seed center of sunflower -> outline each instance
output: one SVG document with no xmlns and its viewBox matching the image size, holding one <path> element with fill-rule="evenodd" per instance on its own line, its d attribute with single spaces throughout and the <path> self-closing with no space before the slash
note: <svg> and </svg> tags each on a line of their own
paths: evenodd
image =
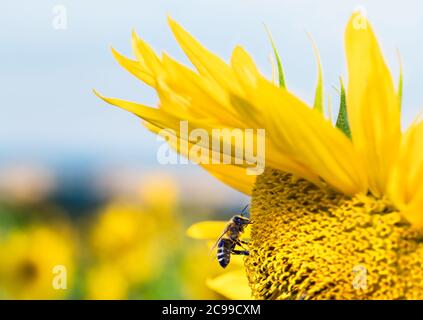
<svg viewBox="0 0 423 320">
<path fill-rule="evenodd" d="M 295 179 L 292 175 L 268 168 L 257 180 L 252 199 L 251 216 L 254 221 L 251 231 L 250 255 L 245 262 L 249 282 L 254 297 L 260 299 L 386 299 L 423 298 L 423 271 L 421 260 L 423 253 L 423 243 L 418 232 L 412 229 L 386 199 L 378 199 L 369 195 L 359 195 L 348 197 L 329 189 L 322 189 L 302 179 Z"/>
</svg>

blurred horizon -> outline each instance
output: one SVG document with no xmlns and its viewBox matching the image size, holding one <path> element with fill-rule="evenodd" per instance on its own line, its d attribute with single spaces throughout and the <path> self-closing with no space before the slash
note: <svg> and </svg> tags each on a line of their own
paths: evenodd
<svg viewBox="0 0 423 320">
<path fill-rule="evenodd" d="M 158 143 L 153 135 L 139 125 L 139 120 L 130 114 L 107 105 L 92 94 L 94 88 L 106 95 L 130 99 L 150 105 L 156 105 L 155 93 L 117 65 L 111 54 L 110 46 L 130 56 L 130 33 L 133 28 L 159 52 L 165 51 L 183 62 L 188 63 L 172 36 L 166 21 L 166 15 L 172 16 L 211 50 L 227 61 L 234 46 L 241 43 L 250 52 L 263 72 L 270 76 L 271 67 L 268 59 L 271 49 L 262 24 L 267 23 L 280 50 L 285 69 L 288 86 L 308 103 L 312 100 L 316 78 L 316 63 L 305 30 L 312 34 L 320 51 L 324 72 L 326 94 L 331 96 L 335 112 L 338 98 L 332 86 L 338 86 L 338 76 L 346 77 L 342 33 L 351 12 L 358 7 L 364 8 L 376 31 L 396 81 L 399 68 L 396 49 L 400 50 L 404 66 L 404 125 L 409 124 L 420 109 L 423 101 L 423 92 L 417 88 L 423 69 L 420 46 L 423 33 L 422 4 L 417 1 L 402 2 L 400 6 L 390 1 L 345 1 L 341 3 L 326 0 L 318 3 L 308 0 L 291 2 L 242 0 L 205 2 L 187 1 L 155 1 L 124 1 L 112 3 L 73 1 L 44 1 L 36 3 L 28 0 L 6 1 L 0 5 L 3 26 L 0 30 L 4 45 L 0 55 L 2 70 L 0 76 L 2 108 L 0 123 L 0 165 L 17 161 L 33 160 L 40 163 L 59 165 L 73 161 L 82 165 L 93 163 L 102 165 L 112 162 L 154 164 Z M 67 30 L 56 30 L 52 27 L 53 9 L 56 4 L 66 7 Z"/>
</svg>

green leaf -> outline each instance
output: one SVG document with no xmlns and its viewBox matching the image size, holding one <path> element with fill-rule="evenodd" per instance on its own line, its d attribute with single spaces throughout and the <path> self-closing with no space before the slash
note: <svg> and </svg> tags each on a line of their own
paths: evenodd
<svg viewBox="0 0 423 320">
<path fill-rule="evenodd" d="M 286 86 L 284 72 L 282 63 L 276 46 L 270 31 L 267 27 L 268 26 L 264 25 L 273 49 L 277 65 L 278 73 L 279 86 L 282 88 L 286 89 Z"/>
<path fill-rule="evenodd" d="M 313 50 L 317 61 L 318 71 L 317 84 L 315 92 L 314 102 L 313 107 L 321 113 L 323 113 L 324 99 L 323 75 L 320 57 L 317 47 L 311 35 L 309 33 L 308 35 L 312 43 Z"/>
<path fill-rule="evenodd" d="M 336 123 L 336 127 L 340 129 L 347 137 L 351 139 L 351 133 L 349 125 L 347 112 L 346 103 L 346 95 L 344 85 L 341 77 L 340 79 L 340 83 L 341 87 L 340 94 L 340 106 L 338 115 Z"/>
</svg>

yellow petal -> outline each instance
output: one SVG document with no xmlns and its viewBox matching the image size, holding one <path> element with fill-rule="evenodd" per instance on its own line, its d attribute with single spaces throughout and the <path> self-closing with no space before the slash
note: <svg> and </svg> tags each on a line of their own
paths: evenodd
<svg viewBox="0 0 423 320">
<path fill-rule="evenodd" d="M 253 128 L 266 128 L 266 162 L 269 166 L 277 168 L 283 171 L 292 173 L 307 179 L 318 184 L 319 178 L 308 168 L 283 152 L 272 138 L 272 132 L 268 132 L 268 123 L 263 122 L 267 109 L 260 104 L 253 104 L 254 98 L 254 92 L 261 81 L 263 81 L 263 77 L 257 69 L 254 62 L 247 52 L 242 47 L 238 46 L 233 52 L 231 60 L 231 65 L 245 93 L 245 96 L 239 96 L 235 94 L 231 94 L 231 101 L 234 107 L 240 116 L 246 123 L 246 127 Z"/>
<path fill-rule="evenodd" d="M 224 88 L 230 88 L 235 89 L 237 83 L 234 75 L 230 67 L 220 58 L 212 53 L 203 46 L 177 23 L 169 17 L 168 21 L 174 35 L 180 46 L 193 64 L 202 75 L 206 76 L 215 81 Z"/>
<path fill-rule="evenodd" d="M 121 64 L 144 81 L 154 86 L 160 98 L 160 109 L 151 108 L 132 102 L 116 99 L 101 97 L 106 101 L 136 114 L 158 129 L 169 128 L 179 132 L 179 125 L 178 120 L 190 120 L 190 129 L 201 128 L 210 131 L 214 128 L 267 128 L 265 123 L 259 123 L 254 119 L 259 119 L 263 116 L 257 112 L 261 107 L 255 109 L 252 104 L 235 103 L 234 96 L 240 101 L 250 89 L 256 85 L 256 81 L 262 78 L 253 61 L 242 48 L 235 48 L 233 56 L 233 69 L 219 58 L 208 51 L 171 19 L 170 24 L 181 46 L 199 70 L 200 75 L 192 71 L 165 55 L 161 61 L 150 47 L 133 33 L 134 51 L 138 61 L 133 61 L 116 54 L 117 58 Z M 248 175 L 240 168 L 227 165 L 216 165 L 202 164 L 204 168 L 220 180 L 243 193 L 250 194 L 255 181 L 255 176 Z M 275 142 L 266 139 L 266 153 L 269 165 L 293 173 L 317 183 L 319 179 L 312 171 L 301 163 L 280 151 Z M 189 152 L 174 147 L 179 153 Z M 147 79 L 143 78 L 146 74 L 153 79 Z M 253 116 L 249 116 L 249 112 L 256 112 Z M 240 84 L 245 87 L 243 91 Z M 231 156 L 236 153 L 232 151 Z"/>
<path fill-rule="evenodd" d="M 217 240 L 222 234 L 225 228 L 229 221 L 201 221 L 203 222 L 196 223 L 190 226 L 186 232 L 189 237 L 197 239 L 208 240 Z"/>
<path fill-rule="evenodd" d="M 242 84 L 247 91 L 250 86 L 256 86 L 257 82 L 261 77 L 260 73 L 257 68 L 255 63 L 248 53 L 240 46 L 237 46 L 233 51 L 231 59 L 231 65 L 234 70 L 238 80 Z"/>
<path fill-rule="evenodd" d="M 404 135 L 399 154 L 398 160 L 395 164 L 389 185 L 389 194 L 390 198 L 397 207 L 412 224 L 419 228 L 423 228 L 423 121 L 411 126 Z"/>
<path fill-rule="evenodd" d="M 250 100 L 257 108 L 262 110 L 261 125 L 266 128 L 266 138 L 270 138 L 278 148 L 280 153 L 293 159 L 322 178 L 336 189 L 346 194 L 353 194 L 367 190 L 367 183 L 359 160 L 350 140 L 321 115 L 317 110 L 309 108 L 306 104 L 287 91 L 276 87 L 264 78 L 255 90 L 251 90 Z M 277 169 L 285 170 L 275 164 Z"/>
<path fill-rule="evenodd" d="M 376 38 L 368 21 L 360 13 L 356 13 L 351 18 L 347 26 L 345 34 L 345 40 L 349 77 L 347 95 L 347 105 L 353 142 L 365 164 L 371 191 L 376 195 L 382 194 L 386 189 L 388 178 L 399 147 L 400 137 L 400 115 L 398 101 L 391 75 L 384 60 Z"/>
<path fill-rule="evenodd" d="M 196 223 L 192 225 L 188 228 L 186 232 L 189 237 L 197 239 L 206 240 L 210 240 L 214 241 L 218 239 L 222 234 L 224 230 L 228 223 L 229 219 L 226 221 L 204 221 Z M 242 234 L 242 239 L 249 239 L 251 230 L 249 226 L 247 226 Z M 239 213 L 232 213 L 233 216 Z"/>
<path fill-rule="evenodd" d="M 350 141 L 319 114 L 290 93 L 273 85 L 260 74 L 253 61 L 241 47 L 235 48 L 230 66 L 206 49 L 175 22 L 169 18 L 169 23 L 180 45 L 200 73 L 194 72 L 165 55 L 161 60 L 148 45 L 133 34 L 133 44 L 137 62 L 117 56 L 121 64 L 144 81 L 153 84 L 160 98 L 159 109 L 151 108 L 131 102 L 109 98 L 102 98 L 107 102 L 121 107 L 143 118 L 156 131 L 166 128 L 173 129 L 178 136 L 180 120 L 189 120 L 190 129 L 203 128 L 209 133 L 215 128 L 241 128 L 266 129 L 266 164 L 277 169 L 292 173 L 318 184 L 323 180 L 341 192 L 351 194 L 367 190 L 367 179 L 360 160 Z M 243 171 L 247 165 L 238 163 L 236 167 L 225 165 L 212 165 L 204 164 L 203 167 L 225 183 L 249 195 L 256 177 L 247 175 Z M 178 144 L 172 148 L 186 156 L 189 149 L 181 151 Z M 231 145 L 231 158 L 234 154 L 235 145 Z M 210 149 L 210 145 L 202 145 L 201 148 Z M 253 139 L 257 139 L 257 135 L 253 134 Z"/>
<path fill-rule="evenodd" d="M 155 83 L 155 80 L 152 74 L 148 69 L 144 67 L 137 61 L 129 59 L 125 57 L 118 52 L 113 48 L 112 49 L 112 53 L 114 57 L 121 66 L 133 75 L 150 86 L 154 87 Z"/>
<path fill-rule="evenodd" d="M 171 116 L 166 114 L 162 111 L 158 109 L 146 106 L 133 102 L 122 100 L 120 99 L 104 97 L 96 91 L 94 89 L 94 93 L 100 98 L 106 102 L 112 105 L 117 106 L 130 112 L 153 124 L 159 128 L 168 128 L 171 123 L 178 124 L 179 126 L 179 119 L 172 118 Z"/>
<path fill-rule="evenodd" d="M 183 96 L 187 99 L 188 103 L 189 112 L 193 115 L 200 117 L 207 118 L 219 119 L 222 125 L 225 124 L 232 127 L 243 127 L 243 122 L 233 110 L 229 100 L 227 92 L 213 82 L 202 76 L 173 59 L 166 54 L 163 54 L 163 66 L 166 71 L 166 83 L 171 90 Z"/>
<path fill-rule="evenodd" d="M 156 76 L 162 72 L 162 67 L 161 62 L 159 58 L 151 47 L 144 41 L 138 37 L 134 30 L 132 33 L 132 40 L 133 50 L 135 55 L 140 63 L 146 66 L 150 71 L 150 72 Z"/>
<path fill-rule="evenodd" d="M 248 175 L 245 168 L 241 167 L 237 167 L 232 165 L 212 165 L 200 164 L 203 168 L 207 170 L 210 174 L 227 185 L 247 195 L 252 195 L 252 190 L 256 180 L 257 175 Z"/>
<path fill-rule="evenodd" d="M 401 113 L 402 105 L 403 87 L 403 69 L 402 60 L 399 51 L 398 51 L 399 69 L 400 69 L 399 74 L 399 76 L 397 88 L 397 92 L 399 108 L 399 109 Z"/>
<path fill-rule="evenodd" d="M 213 290 L 229 299 L 234 300 L 251 300 L 251 290 L 248 284 L 247 278 L 244 270 L 237 270 L 235 271 L 227 272 L 215 278 L 207 280 L 207 286 Z"/>
<path fill-rule="evenodd" d="M 248 175 L 245 167 L 226 164 L 212 164 L 210 158 L 212 153 L 210 151 L 210 157 L 207 159 L 208 163 L 203 163 L 192 154 L 189 157 L 191 161 L 197 163 L 217 179 L 229 186 L 247 195 L 251 195 L 253 187 L 255 183 L 256 177 L 255 175 Z M 192 145 L 193 144 L 188 144 L 188 150 L 179 147 L 176 139 L 172 139 L 168 141 L 170 147 L 188 159 L 188 153 Z M 143 124 L 151 131 L 158 134 L 161 128 L 154 125 L 151 123 L 147 122 Z"/>
</svg>

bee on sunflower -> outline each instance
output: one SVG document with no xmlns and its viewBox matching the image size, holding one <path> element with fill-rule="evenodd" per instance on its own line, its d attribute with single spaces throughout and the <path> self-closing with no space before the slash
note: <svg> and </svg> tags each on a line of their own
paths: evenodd
<svg viewBox="0 0 423 320">
<path fill-rule="evenodd" d="M 353 13 L 344 32 L 348 72 L 348 83 L 345 89 L 341 84 L 341 109 L 335 125 L 323 116 L 321 64 L 314 106 L 309 106 L 287 89 L 279 59 L 278 64 L 280 86 L 260 74 L 252 59 L 241 46 L 235 47 L 229 65 L 205 48 L 173 20 L 169 19 L 170 26 L 179 44 L 197 70 L 191 70 L 165 54 L 160 57 L 134 33 L 132 39 L 136 60 L 128 59 L 113 51 L 118 62 L 132 74 L 156 90 L 160 101 L 157 108 L 117 99 L 101 97 L 107 102 L 127 110 L 142 118 L 147 128 L 157 133 L 166 128 L 176 129 L 180 120 L 188 121 L 193 128 L 264 128 L 266 132 L 266 168 L 263 174 L 256 176 L 246 174 L 244 165 L 200 164 L 218 179 L 238 190 L 252 196 L 251 205 L 251 239 L 244 267 L 253 298 L 264 299 L 423 299 L 423 269 L 421 263 L 423 244 L 420 231 L 423 224 L 423 123 L 418 119 L 406 130 L 402 132 L 400 123 L 402 83 L 396 88 L 370 24 L 361 13 Z M 185 156 L 186 150 L 177 145 L 172 146 Z"/>
</svg>

